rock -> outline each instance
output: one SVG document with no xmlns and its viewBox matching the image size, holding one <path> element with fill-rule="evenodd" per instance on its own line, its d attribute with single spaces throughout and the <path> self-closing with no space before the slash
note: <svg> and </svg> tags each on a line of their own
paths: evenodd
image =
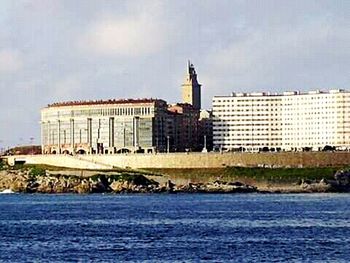
<svg viewBox="0 0 350 263">
<path fill-rule="evenodd" d="M 201 184 L 188 183 L 187 185 L 182 185 L 176 188 L 175 188 L 177 192 L 196 193 L 202 191 L 200 190 L 201 188 Z"/>
<path fill-rule="evenodd" d="M 85 180 L 84 180 L 79 184 L 77 185 L 73 188 L 76 193 L 83 194 L 90 193 L 91 191 L 92 190 L 89 182 Z"/>
<path fill-rule="evenodd" d="M 139 193 L 156 192 L 160 192 L 159 183 L 155 182 L 156 181 L 151 180 L 140 174 L 122 174 L 119 176 L 111 176 L 111 178 L 109 178 L 110 185 L 109 186 L 113 192 L 120 193 Z M 114 178 L 114 180 L 111 179 Z"/>
<path fill-rule="evenodd" d="M 346 186 L 350 185 L 350 171 L 346 170 L 341 170 L 337 171 L 334 175 L 335 180 L 336 180 L 339 185 Z"/>
<path fill-rule="evenodd" d="M 109 192 L 110 190 L 109 186 L 107 186 L 103 183 L 102 182 L 98 182 L 92 185 L 92 193 L 100 193 Z"/>
<path fill-rule="evenodd" d="M 95 177 L 91 186 L 91 189 L 93 193 L 100 193 L 109 192 L 111 191 L 110 184 L 109 185 L 108 179 L 105 174 L 97 174 L 99 175 L 95 175 Z"/>
<path fill-rule="evenodd" d="M 48 180 L 41 182 L 39 185 L 39 182 L 36 190 L 36 192 L 43 193 L 51 193 L 55 192 L 53 190 L 53 182 L 49 180 Z"/>
<path fill-rule="evenodd" d="M 228 185 L 236 186 L 237 187 L 242 187 L 246 185 L 240 182 L 229 182 Z"/>
<path fill-rule="evenodd" d="M 309 192 L 318 192 L 316 193 L 332 192 L 333 190 L 332 185 L 328 183 L 328 182 L 324 180 L 319 182 L 311 182 L 310 180 L 306 180 L 302 182 L 300 186 L 303 190 L 305 190 Z"/>
<path fill-rule="evenodd" d="M 124 182 L 120 181 L 114 181 L 114 182 L 110 184 L 110 187 L 114 192 L 119 193 L 123 191 L 124 187 L 123 184 L 124 186 Z"/>
<path fill-rule="evenodd" d="M 165 191 L 169 192 L 173 192 L 174 190 L 175 185 L 172 181 L 171 183 L 171 180 L 168 180 L 165 184 Z"/>
<path fill-rule="evenodd" d="M 8 187 L 8 188 L 13 190 L 15 192 L 30 192 L 30 187 L 28 187 L 28 183 L 26 181 L 22 181 L 16 180 L 12 182 Z"/>
<path fill-rule="evenodd" d="M 208 184 L 194 183 L 190 183 L 186 185 L 175 187 L 175 191 L 177 192 L 196 193 L 243 193 L 256 192 L 258 191 L 256 187 L 248 185 L 238 182 L 229 182 L 229 183 L 217 180 L 217 181 L 206 183 Z"/>
<path fill-rule="evenodd" d="M 205 187 L 207 192 L 222 193 L 235 193 L 252 192 L 256 192 L 257 188 L 253 186 L 247 185 L 240 182 L 232 182 L 214 181 L 216 182 L 206 184 Z"/>
</svg>

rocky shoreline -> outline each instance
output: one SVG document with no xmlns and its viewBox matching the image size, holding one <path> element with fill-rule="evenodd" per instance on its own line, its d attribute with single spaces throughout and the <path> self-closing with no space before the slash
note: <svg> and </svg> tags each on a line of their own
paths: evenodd
<svg viewBox="0 0 350 263">
<path fill-rule="evenodd" d="M 217 181 L 205 184 L 199 183 L 189 183 L 185 185 L 177 185 L 169 180 L 164 183 L 160 183 L 141 174 L 137 173 L 96 174 L 91 176 L 81 176 L 61 174 L 51 174 L 47 172 L 43 175 L 33 175 L 30 169 L 28 170 L 10 170 L 0 172 L 0 192 L 9 189 L 14 192 L 25 193 L 116 193 L 228 193 L 257 192 L 257 188 L 252 186 L 243 184 L 238 182 L 232 183 Z"/>
<path fill-rule="evenodd" d="M 26 169 L 14 170 L 9 169 L 0 171 L 0 192 L 5 191 L 11 191 L 21 193 L 76 193 L 80 194 L 97 193 L 114 193 L 118 194 L 123 193 L 316 193 L 339 192 L 350 192 L 350 173 L 345 171 L 338 171 L 335 175 L 334 180 L 325 180 L 315 181 L 303 180 L 292 185 L 270 185 L 265 187 L 250 185 L 235 181 L 229 182 L 218 180 L 202 183 L 198 183 L 188 182 L 184 184 L 176 184 L 170 180 L 163 180 L 161 182 L 151 179 L 139 172 L 127 172 L 97 173 L 92 175 L 84 176 L 69 174 L 52 173 L 48 171 L 43 171 L 39 172 L 31 167 Z"/>
</svg>

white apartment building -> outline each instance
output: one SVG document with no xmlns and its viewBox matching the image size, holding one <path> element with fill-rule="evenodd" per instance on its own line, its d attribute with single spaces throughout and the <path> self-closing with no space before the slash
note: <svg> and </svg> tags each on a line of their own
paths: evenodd
<svg viewBox="0 0 350 263">
<path fill-rule="evenodd" d="M 277 151 L 281 150 L 290 151 L 311 149 L 317 151 L 322 150 L 326 145 L 333 146 L 341 150 L 350 150 L 350 92 L 343 90 L 331 90 L 327 93 L 317 90 L 304 93 L 298 91 L 286 92 L 282 94 L 258 93 L 233 93 L 229 96 L 214 96 L 213 101 L 213 138 L 214 148 L 225 150 L 257 151 L 266 150 Z"/>
</svg>

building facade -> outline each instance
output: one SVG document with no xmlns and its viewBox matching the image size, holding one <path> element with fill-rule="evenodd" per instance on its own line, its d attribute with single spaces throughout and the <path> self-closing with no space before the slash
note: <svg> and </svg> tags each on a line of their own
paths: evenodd
<svg viewBox="0 0 350 263">
<path fill-rule="evenodd" d="M 267 150 L 278 151 L 322 150 L 326 146 L 331 146 L 341 150 L 346 150 L 350 148 L 350 92 L 343 90 L 331 90 L 327 93 L 317 90 L 304 93 L 298 91 L 288 92 L 281 94 L 259 93 L 234 93 L 230 96 L 217 96 L 213 98 L 213 141 L 215 149 L 245 151 L 263 151 Z"/>
<path fill-rule="evenodd" d="M 168 122 L 169 116 L 166 102 L 158 99 L 130 99 L 127 100 L 89 101 L 56 103 L 49 105 L 41 111 L 41 117 L 42 151 L 47 154 L 64 153 L 68 154 L 81 153 L 96 153 L 101 154 L 127 152 L 143 152 L 166 151 L 168 146 L 167 139 L 170 133 Z"/>
<path fill-rule="evenodd" d="M 180 152 L 189 151 L 196 151 L 200 150 L 198 142 L 199 130 L 198 123 L 199 125 L 199 111 L 190 104 L 186 103 L 176 103 L 178 104 L 169 105 L 168 109 L 172 117 L 173 123 L 173 133 L 171 137 L 174 139 L 173 145 L 177 147 L 174 151 L 182 151 Z"/>
</svg>

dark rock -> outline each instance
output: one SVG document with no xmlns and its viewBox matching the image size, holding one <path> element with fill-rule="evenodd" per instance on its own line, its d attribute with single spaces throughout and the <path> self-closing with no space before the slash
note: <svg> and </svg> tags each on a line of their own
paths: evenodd
<svg viewBox="0 0 350 263">
<path fill-rule="evenodd" d="M 176 190 L 177 192 L 198 193 L 245 193 L 256 192 L 258 191 L 256 187 L 248 185 L 238 182 L 229 182 L 229 183 L 221 181 L 215 181 L 205 184 L 198 184 L 190 183 L 187 185 L 177 187 Z"/>
<path fill-rule="evenodd" d="M 230 185 L 240 187 L 244 186 L 246 185 L 240 182 L 229 182 L 228 185 Z"/>
<path fill-rule="evenodd" d="M 335 180 L 336 180 L 339 185 L 346 186 L 350 185 L 350 171 L 346 170 L 341 170 L 337 171 L 334 175 Z"/>
<path fill-rule="evenodd" d="M 165 183 L 165 191 L 172 192 L 174 191 L 175 184 L 169 180 Z"/>
</svg>

